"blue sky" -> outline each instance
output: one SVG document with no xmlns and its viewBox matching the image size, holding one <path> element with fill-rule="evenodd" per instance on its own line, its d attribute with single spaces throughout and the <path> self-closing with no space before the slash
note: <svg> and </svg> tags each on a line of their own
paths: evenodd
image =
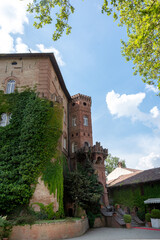
<svg viewBox="0 0 160 240">
<path fill-rule="evenodd" d="M 121 56 L 121 46 L 120 39 L 127 39 L 125 28 L 121 28 L 117 26 L 117 22 L 113 22 L 113 18 L 101 13 L 102 0 L 82 0 L 73 1 L 75 8 L 75 12 L 70 18 L 70 23 L 72 27 L 72 33 L 68 36 L 63 35 L 61 39 L 56 42 L 52 42 L 52 34 L 54 30 L 54 24 L 46 26 L 43 29 L 37 30 L 33 27 L 33 16 L 26 13 L 26 4 L 29 0 L 6 0 L 0 2 L 0 53 L 29 52 L 29 48 L 32 52 L 54 52 L 67 87 L 71 95 L 78 93 L 86 94 L 92 97 L 92 117 L 93 137 L 94 143 L 99 140 L 104 147 L 107 148 L 112 155 L 126 160 L 127 167 L 145 169 L 156 167 L 160 167 L 160 98 L 156 95 L 157 89 L 145 85 L 141 80 L 139 76 L 133 76 L 132 62 L 126 62 L 124 57 Z"/>
</svg>

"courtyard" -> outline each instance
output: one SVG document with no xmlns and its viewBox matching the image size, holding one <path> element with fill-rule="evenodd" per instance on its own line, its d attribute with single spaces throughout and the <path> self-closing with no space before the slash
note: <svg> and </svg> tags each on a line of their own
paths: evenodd
<svg viewBox="0 0 160 240">
<path fill-rule="evenodd" d="M 141 240 L 150 239 L 160 239 L 160 231 L 156 230 L 138 229 L 134 228 L 130 229 L 112 228 L 99 228 L 97 229 L 91 229 L 86 232 L 83 236 L 75 238 L 72 238 L 72 240 L 115 240 L 124 239 L 122 240 L 129 239 L 143 239 Z"/>
</svg>

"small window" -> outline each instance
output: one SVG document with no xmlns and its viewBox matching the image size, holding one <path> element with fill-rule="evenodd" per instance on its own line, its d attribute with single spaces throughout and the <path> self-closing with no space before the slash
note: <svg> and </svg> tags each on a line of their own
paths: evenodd
<svg viewBox="0 0 160 240">
<path fill-rule="evenodd" d="M 9 114 L 3 113 L 1 116 L 0 126 L 4 127 L 10 123 L 11 115 L 12 114 Z"/>
<path fill-rule="evenodd" d="M 84 126 L 88 126 L 88 117 L 86 116 L 83 117 L 84 123 L 83 122 Z"/>
<path fill-rule="evenodd" d="M 63 143 L 63 148 L 66 149 L 67 149 L 67 140 L 68 139 L 64 138 Z"/>
<path fill-rule="evenodd" d="M 73 117 L 72 120 L 72 126 L 76 126 L 76 117 Z"/>
<path fill-rule="evenodd" d="M 76 152 L 78 148 L 77 143 L 73 142 L 72 145 L 72 153 Z"/>
<path fill-rule="evenodd" d="M 89 147 L 90 146 L 89 142 L 85 142 L 84 145 L 84 147 Z"/>
<path fill-rule="evenodd" d="M 9 80 L 7 84 L 6 93 L 9 94 L 14 92 L 15 88 L 15 80 Z"/>
<path fill-rule="evenodd" d="M 75 103 L 72 103 L 72 106 L 75 106 Z"/>
<path fill-rule="evenodd" d="M 11 65 L 17 65 L 17 62 L 15 61 L 11 63 L 13 64 Z"/>
<path fill-rule="evenodd" d="M 83 102 L 83 105 L 86 106 L 87 105 L 86 102 Z"/>
</svg>

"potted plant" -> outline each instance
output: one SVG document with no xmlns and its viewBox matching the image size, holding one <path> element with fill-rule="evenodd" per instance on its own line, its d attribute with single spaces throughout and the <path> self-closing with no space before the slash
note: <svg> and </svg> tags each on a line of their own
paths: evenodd
<svg viewBox="0 0 160 240">
<path fill-rule="evenodd" d="M 6 218 L 6 216 L 2 217 L 1 215 L 0 218 L 0 235 L 1 239 L 6 240 L 8 240 L 12 230 L 12 225 Z"/>
<path fill-rule="evenodd" d="M 160 210 L 158 209 L 152 209 L 151 214 L 151 219 L 152 227 L 155 228 L 160 228 Z"/>
<path fill-rule="evenodd" d="M 145 215 L 145 219 L 149 228 L 150 227 L 152 226 L 151 223 L 151 214 L 150 213 L 146 213 Z"/>
<path fill-rule="evenodd" d="M 131 228 L 131 215 L 127 214 L 126 213 L 123 217 L 124 221 L 126 224 L 126 228 L 129 228 L 127 229 Z"/>
</svg>

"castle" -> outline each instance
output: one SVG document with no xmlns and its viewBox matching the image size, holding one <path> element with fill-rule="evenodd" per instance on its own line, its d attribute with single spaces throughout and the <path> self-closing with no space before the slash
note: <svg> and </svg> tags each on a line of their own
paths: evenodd
<svg viewBox="0 0 160 240">
<path fill-rule="evenodd" d="M 52 53 L 24 53 L 22 54 L 0 54 L 0 89 L 9 94 L 10 93 L 14 92 L 15 88 L 21 91 L 21 89 L 25 86 L 32 88 L 36 87 L 38 93 L 41 98 L 46 98 L 54 102 L 60 102 L 63 106 L 63 132 L 60 140 L 62 148 L 61 150 L 65 155 L 68 160 L 68 164 L 71 170 L 74 169 L 76 164 L 75 159 L 75 152 L 80 149 L 85 152 L 90 152 L 92 164 L 98 175 L 99 181 L 104 186 L 104 192 L 103 201 L 105 205 L 108 205 L 108 199 L 106 185 L 105 168 L 104 161 L 108 154 L 108 150 L 103 148 L 98 142 L 93 146 L 92 133 L 91 106 L 91 97 L 81 94 L 77 94 L 73 96 L 70 96 L 54 56 Z M 51 196 L 41 180 L 40 178 L 31 202 L 35 202 L 38 201 L 47 204 L 52 201 L 56 202 L 56 196 Z M 1 117 L 0 125 L 5 126 L 9 123 L 8 116 L 4 113 Z M 58 210 L 58 203 L 57 208 Z"/>
</svg>

